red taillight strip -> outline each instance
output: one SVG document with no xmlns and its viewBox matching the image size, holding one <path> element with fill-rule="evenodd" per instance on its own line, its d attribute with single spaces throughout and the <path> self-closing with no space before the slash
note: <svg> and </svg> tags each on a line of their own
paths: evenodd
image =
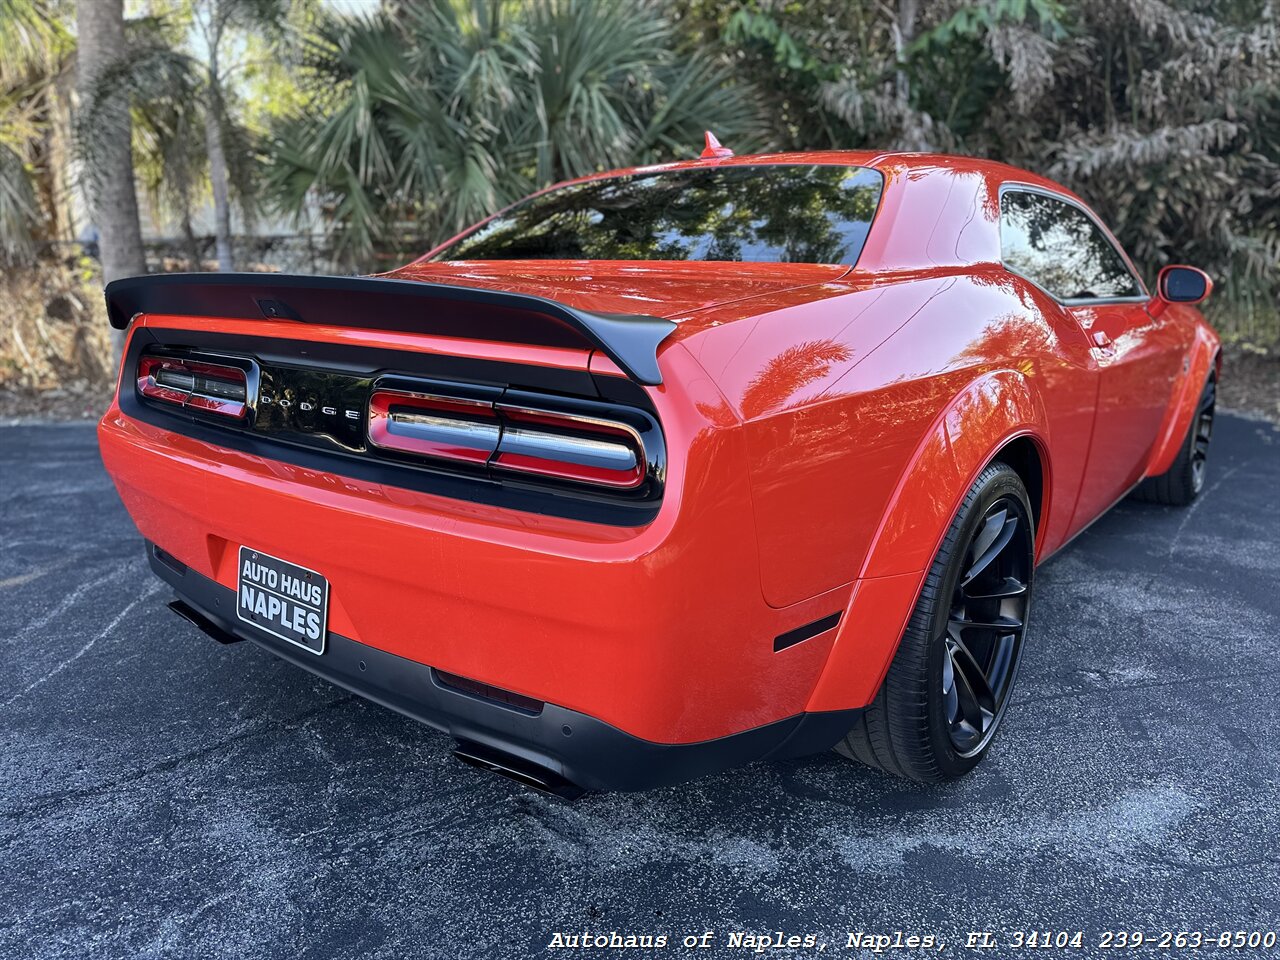
<svg viewBox="0 0 1280 960">
<path fill-rule="evenodd" d="M 139 360 L 137 383 L 138 392 L 147 399 L 203 411 L 231 418 L 242 419 L 248 414 L 249 374 L 241 367 L 214 363 L 183 357 L 144 355 Z"/>
<path fill-rule="evenodd" d="M 638 466 L 638 458 L 634 448 L 623 443 L 572 436 L 566 436 L 515 427 L 506 427 L 502 432 L 498 450 L 499 456 L 518 455 L 539 458 L 615 471 L 632 471 Z"/>
<path fill-rule="evenodd" d="M 497 448 L 500 430 L 491 402 L 405 391 L 378 389 L 370 397 L 368 428 L 370 442 L 380 448 L 413 454 L 481 464 L 487 463 Z"/>
<path fill-rule="evenodd" d="M 587 416 L 498 404 L 496 409 L 504 419 L 552 429 L 539 429 L 505 423 L 493 463 L 497 468 L 626 489 L 641 485 L 645 476 L 644 445 L 638 432 L 626 424 Z"/>
<path fill-rule="evenodd" d="M 430 391 L 406 389 L 412 383 L 402 378 L 388 378 L 391 385 L 375 386 L 369 404 L 368 435 L 372 446 L 398 453 L 491 468 L 511 476 L 522 474 L 624 490 L 639 488 L 650 474 L 650 465 L 642 432 L 624 420 L 592 415 L 599 409 L 611 416 L 613 410 L 603 405 L 564 400 L 558 402 L 586 408 L 590 412 L 566 411 L 498 401 L 505 394 L 501 388 L 457 386 L 459 390 L 476 393 L 479 398 L 451 394 L 449 384 L 433 383 Z M 520 400 L 542 398 L 517 391 Z M 559 398 L 547 397 L 549 406 Z"/>
</svg>

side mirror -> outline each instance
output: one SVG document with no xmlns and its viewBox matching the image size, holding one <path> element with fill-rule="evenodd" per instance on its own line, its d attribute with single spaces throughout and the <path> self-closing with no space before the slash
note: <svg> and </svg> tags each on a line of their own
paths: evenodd
<svg viewBox="0 0 1280 960">
<path fill-rule="evenodd" d="M 1169 303 L 1179 303 L 1196 304 L 1206 299 L 1212 291 L 1213 283 L 1209 276 L 1203 271 L 1197 268 L 1183 265 L 1171 265 L 1160 269 L 1157 281 L 1158 298 Z"/>
</svg>

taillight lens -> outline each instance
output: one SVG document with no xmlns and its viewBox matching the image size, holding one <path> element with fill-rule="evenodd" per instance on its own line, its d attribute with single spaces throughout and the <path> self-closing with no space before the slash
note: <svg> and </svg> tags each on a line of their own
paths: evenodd
<svg viewBox="0 0 1280 960">
<path fill-rule="evenodd" d="M 635 429 L 619 422 L 575 414 L 568 414 L 499 403 L 497 409 L 504 422 L 493 465 L 501 470 L 551 477 L 624 489 L 640 486 L 645 477 L 645 454 L 642 440 Z"/>
<path fill-rule="evenodd" d="M 183 357 L 146 354 L 140 357 L 137 378 L 137 390 L 143 397 L 162 403 L 202 411 L 229 418 L 244 419 L 248 411 L 248 372 L 240 367 Z"/>
<path fill-rule="evenodd" d="M 492 402 L 475 399 L 448 397 L 409 391 L 377 389 L 370 398 L 368 432 L 371 443 L 378 447 L 409 454 L 477 464 L 487 463 L 497 449 L 501 431 Z"/>
<path fill-rule="evenodd" d="M 504 402 L 514 394 L 496 389 L 486 396 L 482 387 L 469 396 L 397 388 L 378 384 L 370 399 L 368 429 L 370 442 L 378 448 L 446 463 L 486 466 L 501 474 L 543 477 L 620 490 L 630 490 L 644 485 L 654 468 L 643 434 L 647 430 L 656 436 L 656 423 L 636 410 L 625 415 L 636 419 L 639 427 L 596 408 L 600 405 L 573 404 L 591 409 L 558 410 L 537 405 L 537 395 L 518 394 L 519 403 Z"/>
</svg>

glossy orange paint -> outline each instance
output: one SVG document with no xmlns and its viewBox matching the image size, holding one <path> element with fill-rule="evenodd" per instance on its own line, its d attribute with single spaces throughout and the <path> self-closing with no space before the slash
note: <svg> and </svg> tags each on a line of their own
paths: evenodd
<svg viewBox="0 0 1280 960">
<path fill-rule="evenodd" d="M 835 590 L 782 612 L 769 609 L 753 586 L 758 580 L 749 488 L 744 435 L 710 380 L 681 348 L 666 350 L 659 407 L 668 444 L 685 452 L 671 463 L 663 509 L 654 524 L 625 528 L 503 510 L 356 480 L 232 451 L 131 419 L 114 404 L 99 427 L 103 460 L 142 535 L 199 573 L 235 590 L 237 546 L 245 544 L 323 572 L 331 583 L 330 630 L 435 667 L 591 714 L 645 739 L 682 743 L 706 739 L 777 720 L 779 703 L 800 710 L 821 669 L 831 637 L 774 655 L 773 637 L 845 606 L 849 590 Z M 147 316 L 136 327 L 237 330 L 235 321 Z M 253 323 L 255 336 L 297 336 L 297 324 Z M 306 329 L 307 340 L 345 340 L 346 330 Z"/>
<path fill-rule="evenodd" d="M 1001 265 L 998 196 L 1006 182 L 1072 195 L 1051 182 L 999 164 L 946 156 L 828 152 L 693 161 L 664 167 L 777 163 L 864 165 L 885 174 L 882 202 L 857 265 L 625 262 L 414 262 L 387 277 L 529 292 L 594 312 L 661 315 L 679 324 L 658 351 L 663 384 L 646 388 L 664 430 L 670 460 L 663 502 L 652 524 L 623 528 L 455 501 L 243 454 L 131 419 L 114 403 L 99 427 L 104 461 L 141 533 L 184 563 L 234 590 L 236 548 L 243 543 L 321 571 L 332 583 L 331 629 L 350 638 L 462 676 L 590 714 L 648 741 L 687 743 L 721 737 L 803 712 L 859 708 L 874 698 L 938 544 L 974 477 L 1012 443 L 1033 451 L 1039 474 L 1037 557 L 1048 557 L 1141 479 L 1171 463 L 1217 351 L 1217 338 L 1192 306 L 1150 310 L 1143 304 L 1065 306 Z M 600 352 L 268 321 L 142 315 L 133 325 L 379 347 L 624 375 Z M 774 637 L 837 611 L 840 627 L 776 653 Z"/>
</svg>

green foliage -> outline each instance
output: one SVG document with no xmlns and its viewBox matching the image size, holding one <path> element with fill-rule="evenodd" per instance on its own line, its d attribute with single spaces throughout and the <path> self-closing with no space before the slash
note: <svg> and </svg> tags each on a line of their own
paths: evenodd
<svg viewBox="0 0 1280 960">
<path fill-rule="evenodd" d="M 0 263 L 22 263 L 32 259 L 48 212 L 43 208 L 38 182 L 42 175 L 48 176 L 45 153 L 50 117 L 56 96 L 54 87 L 71 46 L 70 37 L 45 0 L 0 0 Z"/>
<path fill-rule="evenodd" d="M 934 149 L 992 157 L 1051 176 L 1087 198 L 1112 225 L 1148 280 L 1167 262 L 1189 261 L 1207 269 L 1219 283 L 1211 309 L 1223 329 L 1268 339 L 1280 336 L 1280 32 L 1275 0 L 904 0 L 874 4 L 824 0 L 742 0 L 726 7 L 711 0 L 679 0 L 688 28 L 732 54 L 739 80 L 769 92 L 760 102 L 770 111 L 773 145 L 780 148 Z"/>
<path fill-rule="evenodd" d="M 170 46 L 153 21 L 134 24 L 127 57 L 104 69 L 93 94 L 82 106 L 79 119 L 81 156 L 89 170 L 95 168 L 96 147 L 109 138 L 127 135 L 125 131 L 110 128 L 101 107 L 107 96 L 123 92 L 132 108 L 132 134 L 135 146 L 135 169 L 155 208 L 190 211 L 194 191 L 203 179 L 206 160 L 202 146 L 202 113 L 194 107 L 199 103 L 200 74 L 197 66 L 189 56 Z"/>
<path fill-rule="evenodd" d="M 33 228 L 40 216 L 39 203 L 25 162 L 18 148 L 4 141 L 6 132 L 0 127 L 0 262 L 8 263 L 29 261 L 35 253 L 35 237 Z M 0 99 L 0 111 L 8 106 Z"/>
<path fill-rule="evenodd" d="M 743 7 L 736 10 L 729 16 L 724 29 L 724 40 L 731 45 L 757 44 L 772 50 L 773 61 L 780 67 L 797 74 L 810 75 L 819 79 L 837 79 L 840 71 L 836 65 L 824 63 L 815 57 L 808 47 L 791 35 L 773 16 L 759 10 Z"/>
<path fill-rule="evenodd" d="M 9 88 L 31 80 L 33 76 L 49 77 L 59 69 L 62 58 L 70 49 L 71 41 L 68 31 L 55 14 L 55 8 L 51 0 L 0 0 L 0 87 Z"/>
<path fill-rule="evenodd" d="M 269 183 L 280 208 L 302 218 L 317 197 L 341 253 L 352 262 L 367 261 L 373 250 L 397 232 L 412 232 L 430 243 L 549 182 L 615 166 L 692 153 L 707 126 L 732 135 L 752 131 L 755 117 L 749 90 L 727 88 L 725 66 L 703 53 L 676 56 L 678 37 L 661 7 L 655 3 L 542 0 L 526 3 L 435 1 L 391 6 L 358 18 L 328 17 L 307 42 L 301 81 L 310 106 L 276 126 Z"/>
<path fill-rule="evenodd" d="M 131 57 L 110 75 L 131 94 L 137 171 L 154 209 L 183 224 L 210 194 L 206 114 L 218 117 L 233 200 L 247 220 L 264 197 L 308 226 L 318 212 L 348 265 L 369 266 L 373 252 L 400 238 L 419 248 L 551 181 L 606 168 L 690 156 L 709 126 L 736 150 L 818 148 L 931 149 L 987 156 L 1053 176 L 1087 198 L 1113 226 L 1149 281 L 1164 262 L 1188 261 L 1207 268 L 1219 284 L 1211 309 L 1223 330 L 1264 339 L 1280 336 L 1280 31 L 1276 0 L 381 0 L 353 18 L 315 0 L 138 0 L 130 27 Z M 0 0 L 0 259 L 26 259 L 52 230 L 51 136 L 67 113 L 55 90 L 72 50 L 69 0 Z M 93 103 L 81 104 L 82 121 L 93 131 Z"/>
<path fill-rule="evenodd" d="M 259 140 L 242 119 L 246 109 L 242 76 L 258 62 L 249 58 L 252 39 L 253 53 L 261 56 L 261 42 L 269 41 L 282 46 L 284 24 L 308 4 L 291 7 L 278 0 L 152 0 L 146 14 L 127 23 L 129 47 L 125 56 L 104 70 L 88 102 L 81 104 L 77 140 L 85 167 L 92 170 L 95 146 L 123 132 L 109 129 L 102 106 L 110 96 L 123 94 L 130 103 L 135 164 L 139 183 L 146 192 L 152 211 L 164 220 L 175 221 L 191 240 L 192 214 L 209 199 L 212 173 L 206 121 L 216 123 L 224 148 L 230 202 L 236 206 L 246 227 L 251 227 L 258 210 Z"/>
<path fill-rule="evenodd" d="M 1063 23 L 1065 7 L 1055 0 L 994 0 L 994 2 L 960 6 L 946 19 L 938 23 L 915 39 L 910 49 L 915 54 L 931 47 L 947 50 L 952 42 L 961 39 L 982 39 L 999 25 L 1037 23 L 1051 41 L 1066 39 L 1067 31 Z"/>
</svg>

